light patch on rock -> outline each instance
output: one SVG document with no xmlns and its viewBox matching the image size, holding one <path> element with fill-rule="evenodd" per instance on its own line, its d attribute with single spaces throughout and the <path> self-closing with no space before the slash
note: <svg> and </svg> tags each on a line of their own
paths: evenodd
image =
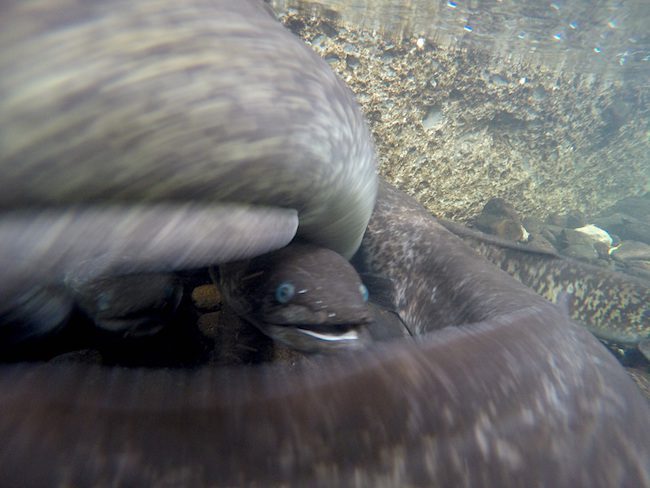
<svg viewBox="0 0 650 488">
<path fill-rule="evenodd" d="M 611 247 L 613 241 L 610 235 L 603 229 L 592 224 L 588 224 L 588 225 L 575 229 L 578 232 L 580 232 L 590 237 L 599 242 L 601 242 Z"/>
</svg>

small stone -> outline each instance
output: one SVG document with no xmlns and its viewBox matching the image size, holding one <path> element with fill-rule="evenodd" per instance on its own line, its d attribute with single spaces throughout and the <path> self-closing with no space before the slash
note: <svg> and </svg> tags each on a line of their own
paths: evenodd
<svg viewBox="0 0 650 488">
<path fill-rule="evenodd" d="M 547 241 L 556 249 L 559 247 L 558 244 L 558 240 L 557 235 L 559 234 L 554 233 L 550 230 L 547 228 L 545 228 L 541 230 L 540 236 Z"/>
<path fill-rule="evenodd" d="M 545 238 L 543 234 L 531 234 L 530 236 L 529 243 L 531 247 L 537 249 L 554 253 L 557 251 L 555 247 L 552 242 Z"/>
<path fill-rule="evenodd" d="M 508 81 L 499 75 L 494 74 L 496 75 L 491 75 L 489 81 L 493 84 L 499 86 L 506 86 L 508 85 Z"/>
<path fill-rule="evenodd" d="M 597 241 L 593 245 L 594 249 L 595 249 L 599 256 L 599 258 L 603 259 L 608 260 L 610 256 L 609 255 L 610 246 L 606 243 Z"/>
<path fill-rule="evenodd" d="M 492 215 L 498 217 L 505 217 L 516 221 L 520 221 L 520 217 L 518 213 L 513 206 L 502 198 L 494 197 L 489 200 L 485 205 L 483 209 L 482 214 L 488 215 Z"/>
<path fill-rule="evenodd" d="M 218 339 L 219 337 L 220 322 L 221 312 L 210 312 L 204 314 L 199 317 L 197 322 L 197 326 L 200 332 L 205 336 L 212 339 Z"/>
<path fill-rule="evenodd" d="M 481 213 L 475 221 L 476 226 L 481 230 L 508 240 L 519 242 L 527 242 L 530 236 L 526 228 L 522 226 L 520 217 L 514 207 L 501 198 L 491 198 L 485 205 Z"/>
<path fill-rule="evenodd" d="M 359 66 L 359 60 L 358 58 L 354 56 L 348 55 L 346 58 L 346 63 L 349 68 L 353 69 Z"/>
<path fill-rule="evenodd" d="M 574 244 L 568 246 L 562 251 L 564 255 L 577 259 L 584 261 L 591 262 L 598 259 L 599 256 L 595 248 L 590 244 Z"/>
<path fill-rule="evenodd" d="M 551 214 L 546 221 L 550 224 L 562 227 L 567 228 L 573 229 L 585 226 L 586 224 L 584 216 L 578 212 L 571 214 Z"/>
<path fill-rule="evenodd" d="M 593 246 L 594 243 L 599 241 L 598 240 L 589 235 L 579 231 L 571 229 L 564 229 L 561 234 L 560 242 L 566 247 L 574 245 L 584 245 Z"/>
<path fill-rule="evenodd" d="M 193 289 L 191 296 L 193 304 L 200 310 L 214 310 L 219 308 L 222 300 L 220 291 L 218 289 L 215 284 L 208 284 L 204 285 L 201 285 Z"/>
<path fill-rule="evenodd" d="M 613 241 L 611 236 L 603 229 L 592 224 L 590 224 L 577 228 L 575 230 L 591 237 L 596 241 L 607 245 L 608 247 L 611 246 Z"/>
<path fill-rule="evenodd" d="M 522 219 L 522 225 L 532 234 L 538 234 L 542 232 L 544 228 L 544 225 L 541 219 L 534 217 L 526 217 Z"/>
<path fill-rule="evenodd" d="M 522 225 L 515 221 L 508 219 L 502 219 L 492 223 L 489 228 L 491 233 L 505 239 L 517 242 L 527 242 L 529 235 Z"/>
</svg>

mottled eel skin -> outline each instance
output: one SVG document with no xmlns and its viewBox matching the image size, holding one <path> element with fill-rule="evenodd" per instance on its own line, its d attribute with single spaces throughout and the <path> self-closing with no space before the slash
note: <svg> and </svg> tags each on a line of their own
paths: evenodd
<svg viewBox="0 0 650 488">
<path fill-rule="evenodd" d="M 184 2 L 165 0 L 38 0 L 29 2 L 2 0 L 0 4 L 0 233 L 0 298 L 0 315 L 42 286 L 118 273 L 164 271 L 203 266 L 259 255 L 286 245 L 296 234 L 311 242 L 334 250 L 349 258 L 358 247 L 374 204 L 377 182 L 371 136 L 350 89 L 336 77 L 327 64 L 275 20 L 261 1 L 195 0 Z"/>
<path fill-rule="evenodd" d="M 597 337 L 620 345 L 643 348 L 650 340 L 650 283 L 641 279 L 586 264 L 575 260 L 500 239 L 451 222 L 442 222 L 446 227 L 459 236 L 480 254 L 549 300 L 555 302 L 562 296 L 572 319 L 584 325 Z"/>
<path fill-rule="evenodd" d="M 108 369 L 54 365 L 4 367 L 0 372 L 0 434 L 2 438 L 0 481 L 1 486 L 314 486 L 400 487 L 407 486 L 474 487 L 650 487 L 650 406 L 618 363 L 589 332 L 569 321 L 559 309 L 479 257 L 410 198 L 384 185 L 355 263 L 362 271 L 383 276 L 393 284 L 394 310 L 421 337 L 417 340 L 399 340 L 373 350 L 317 360 L 312 367 L 266 367 L 192 372 Z"/>
<path fill-rule="evenodd" d="M 355 262 L 361 271 L 389 282 L 389 305 L 421 339 L 397 341 L 376 349 L 317 361 L 314 367 L 267 367 L 195 372 L 113 369 L 45 364 L 4 366 L 0 369 L 0 486 L 189 486 L 311 486 L 431 486 L 454 487 L 478 486 L 631 487 L 650 486 L 650 408 L 618 363 L 588 332 L 572 324 L 557 308 L 472 253 L 413 200 L 384 185 Z M 86 203 L 92 194 L 130 204 L 166 189 L 170 200 L 205 196 L 213 179 L 225 193 L 234 180 L 219 172 L 206 176 L 201 164 L 177 181 L 153 171 L 125 179 L 134 185 L 132 195 L 121 194 L 121 184 L 98 189 L 119 167 L 87 179 L 77 202 L 70 191 L 57 192 L 75 181 L 56 181 L 50 201 L 43 181 L 57 176 L 46 168 L 70 143 L 62 140 L 93 119 L 83 119 L 68 133 L 44 126 L 40 145 L 20 133 L 39 111 L 2 134 L 2 145 L 27 158 L 33 150 L 46 179 L 25 182 L 27 166 L 6 166 L 12 183 L 30 189 L 25 206 L 31 208 L 63 202 Z M 120 22 L 94 34 L 134 36 L 150 14 L 153 29 L 159 12 L 176 12 L 163 26 L 178 29 L 170 39 L 210 38 L 195 27 L 213 26 L 212 33 L 227 32 L 232 20 L 222 16 L 230 5 L 253 6 L 246 2 L 190 2 L 195 16 L 186 17 L 185 1 L 177 11 L 167 2 L 1 2 L 0 31 L 3 40 L 14 40 L 19 10 L 32 22 L 32 34 L 40 34 L 53 16 L 62 25 L 89 10 Z M 369 159 L 369 139 L 352 99 L 338 91 L 334 111 L 322 113 L 323 125 L 348 142 L 346 151 L 356 148 Z M 252 27 L 253 39 L 265 38 L 232 67 L 247 67 L 274 57 L 277 48 L 300 46 L 261 17 L 255 8 L 237 26 Z M 309 97 L 291 97 L 284 83 L 294 75 L 301 87 L 305 78 L 327 76 L 303 46 L 294 51 L 305 63 L 294 62 L 271 83 L 292 101 L 283 107 L 302 106 Z M 162 136 L 164 158 L 198 161 L 182 151 L 211 148 L 213 132 L 196 129 L 185 133 L 186 123 L 175 125 L 191 148 Z M 282 172 L 261 171 L 258 159 L 238 177 L 268 175 L 268 184 L 294 196 L 314 195 L 314 211 L 337 209 L 336 197 L 313 194 L 310 188 L 279 184 Z M 106 150 L 106 165 L 141 141 L 138 131 L 130 143 L 94 146 L 102 141 L 79 139 L 78 154 L 101 158 Z M 28 90 L 3 107 L 14 111 L 42 81 L 26 77 L 8 84 Z M 360 238 L 343 230 L 330 246 L 350 255 Z M 246 108 L 252 116 L 261 107 L 236 105 L 228 125 L 237 128 Z M 238 137 L 229 142 L 227 130 L 219 146 L 235 154 L 245 149 Z M 3 181 L 3 210 L 21 196 Z M 166 64 L 162 63 L 128 75 L 139 79 L 165 70 Z M 90 100 L 122 86 L 119 76 L 97 93 L 88 87 Z M 111 17 L 115 9 L 142 8 L 140 17 Z M 167 50 L 144 43 L 141 61 Z M 141 100 L 151 89 L 126 98 L 109 98 L 106 104 Z M 307 151 L 318 129 L 290 151 Z M 14 73 L 1 73 L 19 76 L 38 68 L 27 61 Z M 180 59 L 195 62 L 197 53 L 179 48 Z M 1 44 L 3 60 L 18 56 Z M 152 119 L 149 126 L 166 127 L 167 120 Z M 86 80 L 72 72 L 65 82 Z M 258 196 L 253 185 L 246 190 L 247 198 Z M 268 123 L 285 114 L 281 114 L 266 113 Z M 309 105 L 302 114 L 312 114 L 317 108 Z M 303 171 L 295 182 L 306 184 Z M 88 20 L 80 28 L 98 27 Z M 348 141 L 362 136 L 361 146 Z M 51 280 L 61 272 L 49 270 Z M 46 9 L 47 5 L 74 8 Z M 220 80 L 218 72 L 207 79 Z"/>
</svg>

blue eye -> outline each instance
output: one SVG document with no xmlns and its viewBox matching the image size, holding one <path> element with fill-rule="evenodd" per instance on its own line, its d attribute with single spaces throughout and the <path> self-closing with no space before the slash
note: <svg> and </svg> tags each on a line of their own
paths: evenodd
<svg viewBox="0 0 650 488">
<path fill-rule="evenodd" d="M 284 304 L 290 301 L 293 297 L 295 293 L 295 289 L 294 285 L 288 282 L 282 282 L 276 289 L 275 294 L 275 298 L 279 303 Z"/>
<path fill-rule="evenodd" d="M 369 293 L 367 288 L 365 285 L 361 284 L 360 286 L 359 284 L 359 290 L 362 296 L 364 302 L 367 302 L 369 298 Z"/>
</svg>

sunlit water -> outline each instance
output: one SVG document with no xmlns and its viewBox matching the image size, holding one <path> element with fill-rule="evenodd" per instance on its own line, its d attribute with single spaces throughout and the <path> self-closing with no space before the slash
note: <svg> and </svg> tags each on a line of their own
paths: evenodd
<svg viewBox="0 0 650 488">
<path fill-rule="evenodd" d="M 640 77 L 638 81 L 647 81 L 650 74 L 650 5 L 647 0 L 607 1 L 589 0 L 544 1 L 528 0 L 447 1 L 415 0 L 324 0 L 320 1 L 274 0 L 273 4 L 278 11 L 290 8 L 311 9 L 315 12 L 325 12 L 364 27 L 373 29 L 393 37 L 421 35 L 443 45 L 477 45 L 503 56 L 532 58 L 567 69 L 579 69 L 597 72 L 606 72 L 612 75 L 634 72 Z"/>
</svg>

